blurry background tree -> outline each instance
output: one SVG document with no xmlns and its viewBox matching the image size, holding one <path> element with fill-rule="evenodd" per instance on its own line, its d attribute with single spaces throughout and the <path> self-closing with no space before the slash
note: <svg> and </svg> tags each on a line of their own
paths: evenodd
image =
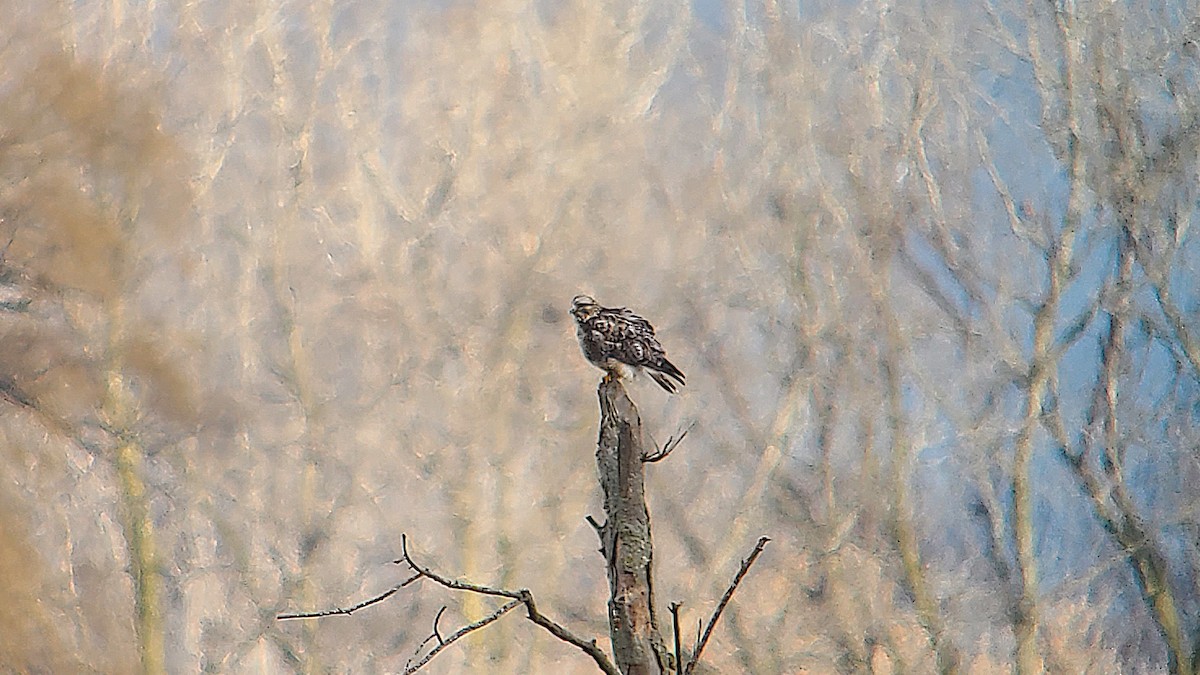
<svg viewBox="0 0 1200 675">
<path fill-rule="evenodd" d="M 578 354 L 565 306 L 578 291 L 650 313 L 690 382 L 685 396 L 663 401 L 650 382 L 633 396 L 664 433 L 706 411 L 670 472 L 651 473 L 660 598 L 717 598 L 748 540 L 771 531 L 773 560 L 745 581 L 705 655 L 721 672 L 931 671 L 1194 672 L 1200 628 L 1200 320 L 1196 215 L 1200 9 L 1194 2 L 898 4 L 690 2 L 248 2 L 46 3 L 0 0 L 0 390 L 5 481 L 0 486 L 0 662 L 35 669 L 363 672 L 400 670 L 444 598 L 415 593 L 348 620 L 276 624 L 280 610 L 332 605 L 394 584 L 398 532 L 414 532 L 436 568 L 505 587 L 531 583 L 542 607 L 590 634 L 604 634 L 604 576 L 595 564 L 595 535 L 581 518 L 598 504 L 592 465 L 594 372 Z M 502 622 L 430 665 L 430 672 L 592 672 L 593 663 L 522 622 Z M 468 598 L 448 612 L 469 622 L 485 610 Z"/>
</svg>

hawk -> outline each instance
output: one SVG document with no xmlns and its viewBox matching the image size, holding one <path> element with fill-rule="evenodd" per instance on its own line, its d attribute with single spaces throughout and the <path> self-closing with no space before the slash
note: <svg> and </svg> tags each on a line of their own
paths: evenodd
<svg viewBox="0 0 1200 675">
<path fill-rule="evenodd" d="M 678 387 L 685 384 L 685 375 L 666 358 L 665 352 L 655 335 L 654 329 L 647 320 L 624 307 L 609 308 L 598 305 L 591 296 L 579 295 L 573 299 L 571 313 L 576 321 L 577 335 L 584 355 L 590 363 L 606 371 L 609 377 L 627 378 L 644 369 L 667 392 L 676 393 Z"/>
</svg>

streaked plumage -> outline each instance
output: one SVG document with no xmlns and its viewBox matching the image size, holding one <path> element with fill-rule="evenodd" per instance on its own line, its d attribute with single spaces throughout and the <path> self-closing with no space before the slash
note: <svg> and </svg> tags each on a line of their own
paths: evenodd
<svg viewBox="0 0 1200 675">
<path fill-rule="evenodd" d="M 685 375 L 666 358 L 665 352 L 655 335 L 654 329 L 648 321 L 624 307 L 610 308 L 599 306 L 591 296 L 579 295 L 573 299 L 571 313 L 575 320 L 581 348 L 588 361 L 616 377 L 629 377 L 643 369 L 667 392 L 676 393 L 678 387 L 685 384 Z"/>
</svg>

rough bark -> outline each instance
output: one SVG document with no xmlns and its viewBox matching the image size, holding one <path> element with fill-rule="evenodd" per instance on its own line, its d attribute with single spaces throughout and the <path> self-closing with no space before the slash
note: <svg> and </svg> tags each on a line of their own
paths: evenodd
<svg viewBox="0 0 1200 675">
<path fill-rule="evenodd" d="M 639 413 L 619 380 L 605 378 L 598 390 L 601 412 L 601 421 L 596 457 L 604 498 L 605 524 L 597 526 L 605 559 L 610 588 L 609 613 L 610 632 L 617 666 L 624 675 L 646 675 L 673 672 L 671 656 L 658 627 L 654 609 L 652 579 L 652 544 L 649 515 L 644 496 L 643 458 L 646 454 Z"/>
</svg>

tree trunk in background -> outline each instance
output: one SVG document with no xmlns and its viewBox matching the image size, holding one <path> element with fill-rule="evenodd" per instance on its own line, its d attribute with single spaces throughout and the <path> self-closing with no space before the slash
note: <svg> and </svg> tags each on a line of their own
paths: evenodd
<svg viewBox="0 0 1200 675">
<path fill-rule="evenodd" d="M 644 497 L 643 456 L 645 452 L 640 418 L 637 409 L 618 380 L 605 378 L 598 390 L 601 412 L 601 422 L 596 456 L 600 481 L 604 494 L 605 523 L 598 528 L 610 584 L 609 616 L 610 631 L 617 667 L 626 675 L 662 674 L 671 671 L 671 657 L 657 625 L 652 594 L 652 543 L 649 516 Z"/>
</svg>

